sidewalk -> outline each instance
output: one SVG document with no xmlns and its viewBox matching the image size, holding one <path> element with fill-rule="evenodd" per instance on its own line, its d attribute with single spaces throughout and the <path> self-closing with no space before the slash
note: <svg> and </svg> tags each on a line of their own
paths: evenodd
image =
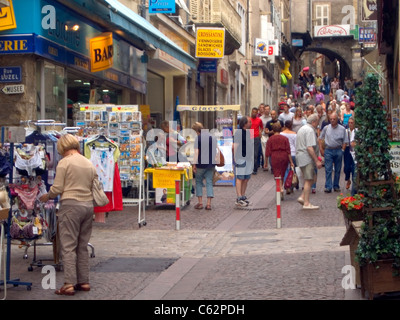
<svg viewBox="0 0 400 320">
<path fill-rule="evenodd" d="M 29 259 L 23 259 L 24 250 L 12 245 L 11 277 L 32 283 L 32 290 L 28 291 L 25 286 L 8 287 L 7 300 L 37 299 L 56 300 L 215 300 L 306 300 L 341 300 L 360 299 L 360 289 L 344 290 L 341 283 L 344 276 L 341 269 L 349 263 L 349 248 L 339 245 L 345 233 L 345 226 L 341 213 L 336 207 L 336 193 L 327 194 L 323 193 L 324 169 L 319 171 L 316 194 L 311 195 L 312 203 L 320 206 L 320 210 L 303 210 L 296 200 L 301 191 L 286 196 L 281 204 L 282 216 L 282 229 L 276 229 L 276 201 L 275 182 L 270 172 L 259 171 L 258 175 L 252 175 L 247 192 L 253 206 L 243 209 L 235 209 L 235 189 L 231 186 L 216 186 L 211 211 L 194 209 L 197 199 L 193 198 L 190 205 L 181 210 L 181 231 L 175 231 L 175 210 L 157 210 L 151 207 L 146 210 L 146 226 L 138 228 L 136 207 L 127 207 L 121 212 L 111 212 L 105 223 L 94 223 L 91 241 L 95 249 L 95 257 L 91 259 L 91 292 L 79 292 L 73 297 L 56 296 L 51 289 L 43 290 L 41 268 L 34 267 L 32 272 L 27 271 L 33 256 L 33 248 L 28 249 Z M 52 246 L 38 247 L 37 254 L 39 258 L 52 257 Z M 63 284 L 62 272 L 57 272 L 57 288 Z M 5 293 L 1 287 L 0 298 Z M 343 175 L 340 184 L 344 186 Z"/>
</svg>

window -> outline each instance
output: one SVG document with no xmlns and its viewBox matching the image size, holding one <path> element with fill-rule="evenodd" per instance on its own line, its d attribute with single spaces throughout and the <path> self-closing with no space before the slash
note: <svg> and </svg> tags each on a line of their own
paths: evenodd
<svg viewBox="0 0 400 320">
<path fill-rule="evenodd" d="M 244 55 L 245 55 L 246 41 L 246 14 L 245 10 L 239 2 L 237 5 L 237 11 L 241 18 L 241 26 L 242 32 L 241 47 L 239 48 L 239 52 Z"/>
<path fill-rule="evenodd" d="M 321 5 L 315 5 L 315 24 L 316 26 L 320 26 L 329 25 L 330 23 L 330 17 L 329 19 L 330 12 L 329 8 L 330 9 L 328 4 L 325 4 Z"/>
</svg>

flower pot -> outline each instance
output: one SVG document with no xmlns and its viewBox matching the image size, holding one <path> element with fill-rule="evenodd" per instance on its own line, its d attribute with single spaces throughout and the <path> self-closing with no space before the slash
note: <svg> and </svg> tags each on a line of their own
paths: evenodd
<svg viewBox="0 0 400 320">
<path fill-rule="evenodd" d="M 371 300 L 374 298 L 374 294 L 377 294 L 389 292 L 400 292 L 400 275 L 394 275 L 394 273 L 400 271 L 393 268 L 392 264 L 394 263 L 394 259 L 386 259 L 382 260 L 379 260 L 373 263 L 369 263 L 366 265 L 360 267 L 361 287 L 361 291 L 363 299 L 367 290 L 369 299 Z"/>
</svg>

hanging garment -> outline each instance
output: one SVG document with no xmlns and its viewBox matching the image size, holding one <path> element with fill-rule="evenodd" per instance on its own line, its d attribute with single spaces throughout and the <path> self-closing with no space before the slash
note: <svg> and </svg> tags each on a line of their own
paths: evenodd
<svg viewBox="0 0 400 320">
<path fill-rule="evenodd" d="M 104 192 L 113 192 L 114 171 L 115 167 L 113 152 L 112 150 L 97 148 L 91 151 L 91 161 L 95 167 L 98 175 L 99 181 L 102 183 Z"/>
<path fill-rule="evenodd" d="M 115 163 L 114 175 L 113 186 L 113 191 L 111 192 L 105 192 L 109 200 L 109 202 L 106 206 L 100 207 L 94 207 L 94 212 L 103 212 L 118 211 L 122 211 L 123 209 L 123 204 L 122 187 L 117 163 Z"/>
<path fill-rule="evenodd" d="M 15 186 L 14 189 L 15 193 L 17 194 L 20 201 L 21 201 L 20 206 L 28 210 L 33 210 L 35 206 L 35 202 L 37 198 L 37 195 L 39 191 L 39 189 L 37 185 L 31 188 L 27 186 L 21 185 L 23 186 Z"/>
<path fill-rule="evenodd" d="M 34 170 L 39 169 L 44 169 L 43 160 L 38 150 L 34 145 L 28 148 L 30 149 L 16 148 L 16 157 L 15 166 L 22 175 L 33 176 Z"/>
</svg>

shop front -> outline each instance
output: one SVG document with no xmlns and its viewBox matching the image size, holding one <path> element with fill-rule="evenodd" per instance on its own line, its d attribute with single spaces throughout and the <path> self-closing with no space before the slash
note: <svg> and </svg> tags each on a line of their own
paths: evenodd
<svg viewBox="0 0 400 320">
<path fill-rule="evenodd" d="M 17 1 L 11 2 L 17 27 L 0 31 L 0 63 L 4 72 L 9 72 L 8 68 L 16 67 L 21 73 L 21 77 L 10 85 L 21 84 L 25 91 L 18 94 L 3 94 L 0 105 L 1 110 L 16 110 L 13 114 L 2 112 L 8 116 L 2 118 L 1 123 L 18 125 L 20 120 L 51 119 L 61 122 L 72 123 L 72 105 L 76 103 L 142 103 L 143 97 L 146 93 L 147 65 L 140 60 L 144 52 L 123 39 L 115 33 L 111 33 L 107 30 L 55 1 L 36 0 L 27 2 Z M 97 42 L 97 47 L 91 47 L 92 42 L 105 34 L 109 36 L 110 46 Z M 105 63 L 105 67 L 97 68 L 93 65 L 97 61 Z"/>
</svg>

